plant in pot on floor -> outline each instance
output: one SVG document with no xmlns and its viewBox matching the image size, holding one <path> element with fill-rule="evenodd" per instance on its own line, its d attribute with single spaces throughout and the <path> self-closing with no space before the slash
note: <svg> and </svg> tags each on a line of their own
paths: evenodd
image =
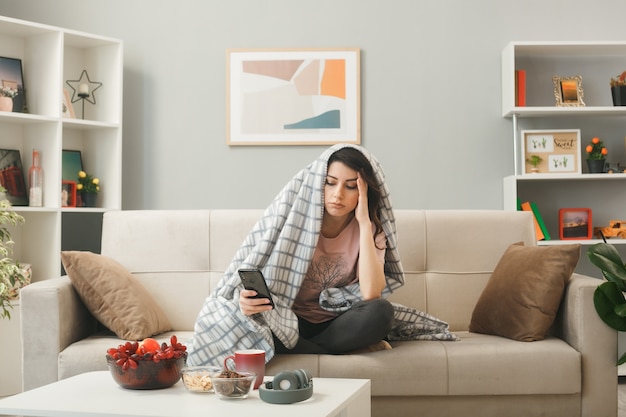
<svg viewBox="0 0 626 417">
<path fill-rule="evenodd" d="M 12 252 L 13 242 L 9 228 L 11 226 L 17 226 L 24 223 L 25 219 L 13 210 L 11 204 L 5 196 L 5 189 L 0 186 L 0 288 L 0 319 L 3 318 L 11 319 L 10 311 L 13 307 L 11 302 L 17 298 L 19 292 L 19 288 L 29 283 L 30 277 L 25 268 L 11 258 Z"/>
<path fill-rule="evenodd" d="M 626 290 L 626 267 L 614 245 L 605 242 L 595 244 L 589 247 L 587 251 L 587 255 L 590 262 L 601 270 L 603 276 L 607 281 L 599 285 L 594 292 L 594 306 L 599 316 L 607 325 L 616 330 L 621 331 L 626 331 L 626 299 L 623 294 Z M 618 359 L 618 366 L 626 362 L 626 352 Z"/>
<path fill-rule="evenodd" d="M 585 150 L 587 154 L 587 162 L 589 170 L 589 173 L 603 173 L 604 171 L 605 158 L 608 153 L 607 149 L 604 145 L 603 141 L 597 137 L 593 137 L 590 143 L 586 146 Z"/>
<path fill-rule="evenodd" d="M 77 192 L 80 193 L 81 199 L 84 207 L 95 207 L 98 194 L 100 190 L 100 183 L 99 179 L 89 174 L 84 171 L 78 171 L 78 181 L 76 187 Z"/>
</svg>

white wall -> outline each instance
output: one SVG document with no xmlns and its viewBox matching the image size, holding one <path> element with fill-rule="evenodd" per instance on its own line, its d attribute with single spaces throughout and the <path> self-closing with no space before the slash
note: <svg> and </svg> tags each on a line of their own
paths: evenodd
<svg viewBox="0 0 626 417">
<path fill-rule="evenodd" d="M 513 40 L 626 40 L 626 28 L 614 15 L 623 13 L 623 0 L 569 1 L 523 0 L 318 0 L 311 3 L 297 0 L 104 0 L 0 0 L 0 14 L 8 16 L 123 39 L 125 43 L 124 143 L 124 209 L 156 208 L 264 208 L 294 173 L 322 153 L 323 147 L 227 147 L 225 136 L 225 50 L 230 47 L 359 47 L 362 51 L 362 144 L 376 154 L 385 168 L 396 208 L 502 208 L 502 177 L 512 174 L 511 121 L 500 118 L 500 55 L 504 45 Z M 560 128 L 578 128 L 573 119 Z M 621 140 L 625 132 L 614 132 Z"/>
</svg>

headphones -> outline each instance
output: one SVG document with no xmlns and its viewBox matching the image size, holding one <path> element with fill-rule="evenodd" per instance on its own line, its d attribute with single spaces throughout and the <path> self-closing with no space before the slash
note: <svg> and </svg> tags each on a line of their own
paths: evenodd
<svg viewBox="0 0 626 417">
<path fill-rule="evenodd" d="M 312 396 L 313 392 L 313 386 L 311 374 L 306 369 L 297 369 L 292 371 L 283 371 L 278 373 L 271 382 L 267 382 L 259 387 L 259 395 L 262 400 L 268 403 L 275 404 L 289 404 L 306 400 Z"/>
</svg>

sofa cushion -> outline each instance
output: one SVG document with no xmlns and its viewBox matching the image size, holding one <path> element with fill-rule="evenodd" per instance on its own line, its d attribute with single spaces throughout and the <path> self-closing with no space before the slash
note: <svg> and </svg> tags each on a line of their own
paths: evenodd
<svg viewBox="0 0 626 417">
<path fill-rule="evenodd" d="M 453 395 L 457 396 L 544 395 L 567 395 L 581 392 L 581 354 L 563 340 L 548 336 L 545 340 L 533 343 L 525 343 L 502 337 L 459 331 L 460 340 L 455 342 L 413 341 L 390 342 L 394 349 L 370 353 L 343 355 L 319 355 L 319 376 L 325 378 L 363 378 L 371 380 L 372 396 L 440 396 Z"/>
<path fill-rule="evenodd" d="M 509 247 L 501 257 L 478 300 L 473 312 L 469 328 L 472 332 L 502 336 L 521 341 L 534 341 L 543 339 L 551 326 L 558 310 L 565 286 L 576 266 L 580 255 L 580 244 L 575 244 L 544 247 L 538 246 L 524 246 L 520 244 L 514 244 Z"/>
<path fill-rule="evenodd" d="M 119 338 L 127 340 L 138 340 L 170 330 L 172 326 L 162 310 L 149 293 L 135 277 L 118 262 L 110 258 L 89 252 L 75 251 L 64 251 L 61 255 L 63 265 L 76 291 L 89 311 L 105 326 L 116 334 Z"/>
</svg>

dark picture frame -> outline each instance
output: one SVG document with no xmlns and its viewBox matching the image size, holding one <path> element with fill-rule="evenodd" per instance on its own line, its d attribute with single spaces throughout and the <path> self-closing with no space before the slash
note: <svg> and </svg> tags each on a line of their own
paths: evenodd
<svg viewBox="0 0 626 417">
<path fill-rule="evenodd" d="M 0 86 L 5 87 L 9 87 L 17 90 L 17 95 L 12 98 L 13 102 L 13 112 L 19 112 L 26 113 L 27 109 L 26 96 L 25 92 L 26 90 L 24 82 L 22 63 L 21 59 L 5 57 L 0 57 Z"/>
<path fill-rule="evenodd" d="M 76 181 L 66 181 L 62 181 L 61 203 L 62 207 L 77 207 L 77 202 Z"/>
<path fill-rule="evenodd" d="M 576 239 L 591 239 L 593 234 L 592 221 L 592 210 L 588 208 L 563 208 L 559 210 L 559 236 L 561 240 Z"/>
<path fill-rule="evenodd" d="M 24 173 L 22 166 L 20 151 L 12 149 L 0 149 L 0 185 L 6 189 L 6 197 L 13 206 L 28 206 L 28 195 Z"/>
<path fill-rule="evenodd" d="M 62 181 L 77 181 L 78 177 L 78 172 L 83 170 L 82 156 L 81 151 L 77 150 L 68 150 L 64 149 L 62 152 Z"/>
</svg>

